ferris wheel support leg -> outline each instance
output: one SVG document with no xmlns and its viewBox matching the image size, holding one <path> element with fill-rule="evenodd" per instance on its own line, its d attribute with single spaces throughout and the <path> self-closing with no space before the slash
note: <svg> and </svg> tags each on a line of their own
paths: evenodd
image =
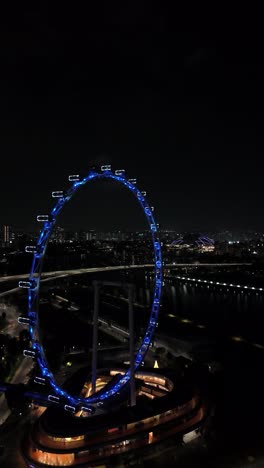
<svg viewBox="0 0 264 468">
<path fill-rule="evenodd" d="M 128 290 L 128 297 L 129 319 L 129 341 L 130 363 L 130 402 L 131 406 L 135 406 L 136 404 L 135 380 L 134 361 L 134 325 L 133 302 L 133 285 L 129 283 Z"/>
<path fill-rule="evenodd" d="M 93 323 L 93 337 L 92 358 L 92 394 L 95 393 L 96 389 L 96 385 L 97 363 L 97 359 L 98 337 L 98 324 L 99 306 L 99 302 L 100 284 L 97 280 L 93 282 L 94 288 L 94 302 Z"/>
</svg>

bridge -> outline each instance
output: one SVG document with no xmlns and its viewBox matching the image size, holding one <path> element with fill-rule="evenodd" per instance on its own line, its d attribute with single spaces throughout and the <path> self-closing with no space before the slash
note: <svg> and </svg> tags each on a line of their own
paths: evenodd
<svg viewBox="0 0 264 468">
<path fill-rule="evenodd" d="M 139 264 L 137 265 L 122 265 L 114 266 L 98 267 L 94 267 L 78 269 L 62 270 L 47 272 L 42 273 L 41 283 L 51 281 L 56 279 L 70 277 L 70 276 L 86 274 L 92 273 L 109 272 L 119 271 L 126 270 L 147 269 L 149 268 L 153 269 L 153 264 Z M 217 267 L 230 267 L 251 266 L 252 263 L 241 262 L 243 263 L 172 263 L 164 265 L 164 269 L 190 268 L 193 267 L 197 268 L 202 267 L 214 268 Z M 4 276 L 0 277 L 0 284 L 27 279 L 28 279 L 28 273 L 22 274 L 8 276 Z M 21 287 L 17 287 L 1 292 L 0 293 L 0 297 L 4 297 L 21 291 Z"/>
</svg>

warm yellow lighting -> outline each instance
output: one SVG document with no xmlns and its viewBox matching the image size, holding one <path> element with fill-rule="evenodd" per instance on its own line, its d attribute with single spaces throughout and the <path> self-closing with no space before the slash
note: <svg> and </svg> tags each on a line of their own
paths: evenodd
<svg viewBox="0 0 264 468">
<path fill-rule="evenodd" d="M 185 318 L 180 320 L 182 321 L 180 322 L 185 323 L 189 323 L 190 324 L 194 322 L 189 319 Z"/>
<path fill-rule="evenodd" d="M 245 341 L 245 339 L 243 337 L 239 336 L 233 336 L 230 338 L 234 341 L 239 342 Z"/>
<path fill-rule="evenodd" d="M 153 441 L 153 432 L 149 432 L 148 442 L 150 445 Z"/>
<path fill-rule="evenodd" d="M 72 466 L 74 463 L 74 457 L 75 459 L 74 453 L 70 454 L 64 454 L 45 452 L 41 450 L 37 449 L 35 451 L 31 453 L 31 457 L 32 459 L 37 461 L 46 465 L 57 466 Z"/>
<path fill-rule="evenodd" d="M 155 360 L 154 367 L 155 368 L 159 368 L 159 366 L 157 360 Z"/>
</svg>

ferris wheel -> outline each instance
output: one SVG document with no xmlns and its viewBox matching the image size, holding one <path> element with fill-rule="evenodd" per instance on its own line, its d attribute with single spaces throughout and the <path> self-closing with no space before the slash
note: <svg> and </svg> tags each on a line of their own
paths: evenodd
<svg viewBox="0 0 264 468">
<path fill-rule="evenodd" d="M 48 383 L 53 392 L 47 398 L 52 402 L 59 403 L 65 407 L 70 406 L 74 408 L 79 407 L 89 410 L 96 404 L 113 396 L 131 380 L 131 369 L 127 370 L 112 386 L 107 385 L 107 390 L 95 393 L 86 398 L 71 395 L 57 385 L 53 374 L 48 367 L 43 347 L 39 339 L 39 331 L 38 316 L 40 284 L 44 258 L 50 236 L 56 223 L 57 217 L 65 205 L 81 187 L 94 180 L 101 179 L 110 179 L 124 186 L 133 194 L 143 210 L 149 227 L 152 238 L 154 257 L 154 283 L 153 298 L 148 322 L 145 333 L 134 360 L 134 372 L 142 364 L 151 342 L 157 323 L 159 312 L 162 287 L 162 257 L 161 246 L 158 235 L 158 229 L 153 216 L 153 209 L 146 200 L 146 192 L 139 190 L 136 185 L 137 181 L 126 177 L 124 170 L 117 170 L 113 171 L 109 165 L 104 165 L 99 168 L 92 167 L 86 176 L 82 178 L 78 175 L 70 175 L 69 180 L 72 184 L 68 190 L 52 192 L 52 197 L 57 200 L 50 213 L 37 216 L 37 221 L 42 222 L 43 226 L 36 245 L 26 247 L 26 251 L 33 254 L 32 265 L 28 281 L 20 281 L 18 286 L 28 289 L 28 307 L 27 316 L 19 318 L 19 322 L 28 326 L 31 344 L 31 348 L 24 351 L 24 355 L 31 357 L 37 362 L 40 374 L 36 379 L 37 383 Z"/>
</svg>

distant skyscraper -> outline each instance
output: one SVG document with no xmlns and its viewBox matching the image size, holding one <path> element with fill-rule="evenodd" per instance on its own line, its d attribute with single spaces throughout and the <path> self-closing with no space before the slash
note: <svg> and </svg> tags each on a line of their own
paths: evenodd
<svg viewBox="0 0 264 468">
<path fill-rule="evenodd" d="M 65 232 L 63 227 L 57 226 L 54 230 L 51 237 L 55 242 L 59 243 L 63 243 L 65 240 Z"/>
<path fill-rule="evenodd" d="M 3 247 L 6 247 L 14 243 L 15 238 L 15 234 L 12 228 L 12 226 L 8 225 L 2 225 L 1 232 L 1 243 Z"/>
<path fill-rule="evenodd" d="M 91 241 L 91 240 L 95 240 L 96 236 L 96 232 L 93 230 L 91 230 L 87 232 L 86 235 L 86 240 Z"/>
<path fill-rule="evenodd" d="M 81 242 L 92 241 L 90 240 L 95 240 L 96 236 L 96 232 L 94 230 L 90 230 L 88 231 L 80 231 L 79 234 L 79 239 Z"/>
<path fill-rule="evenodd" d="M 11 227 L 8 225 L 4 225 L 3 228 L 3 242 L 5 243 L 9 243 L 11 239 Z"/>
</svg>

